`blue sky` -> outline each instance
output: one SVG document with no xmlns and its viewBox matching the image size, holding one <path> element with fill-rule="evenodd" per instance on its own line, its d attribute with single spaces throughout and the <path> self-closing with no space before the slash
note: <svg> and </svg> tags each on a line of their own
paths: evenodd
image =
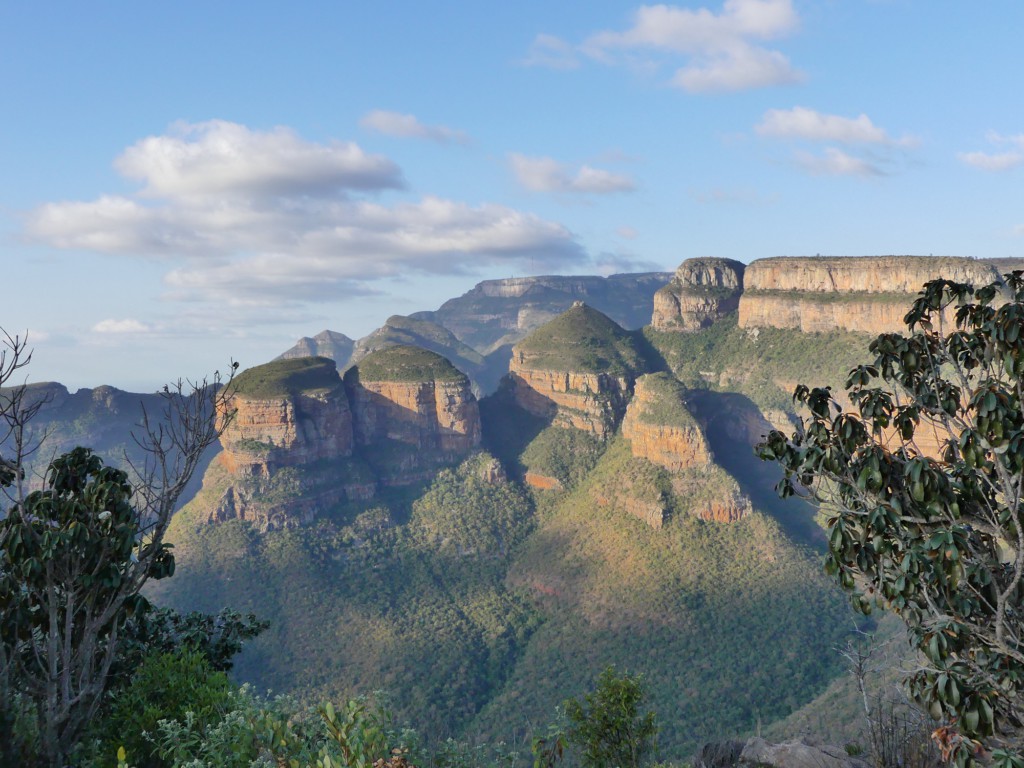
<svg viewBox="0 0 1024 768">
<path fill-rule="evenodd" d="M 983 257 L 1024 256 L 1024 101 L 1020 100 L 1024 4 L 1011 0 L 971 3 L 948 0 L 705 0 L 660 6 L 608 1 L 250 3 L 0 3 L 0 258 L 5 274 L 0 326 L 15 334 L 28 330 L 35 353 L 30 378 L 149 391 L 178 376 L 200 376 L 236 359 L 245 367 L 267 361 L 304 336 L 329 328 L 358 338 L 393 314 L 433 308 L 482 279 L 544 273 L 585 274 L 674 269 L 686 257 L 721 256 L 747 261 L 775 255 L 947 254 Z"/>
</svg>

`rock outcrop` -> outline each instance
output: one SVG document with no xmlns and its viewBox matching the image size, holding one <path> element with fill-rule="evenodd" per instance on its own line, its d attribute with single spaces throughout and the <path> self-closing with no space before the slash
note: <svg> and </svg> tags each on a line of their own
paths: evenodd
<svg viewBox="0 0 1024 768">
<path fill-rule="evenodd" d="M 744 264 L 735 260 L 712 258 L 698 258 L 684 261 L 677 270 L 671 282 L 655 293 L 651 325 L 658 330 L 683 331 L 696 331 L 737 310 L 743 287 Z"/>
<path fill-rule="evenodd" d="M 352 416 L 341 380 L 336 374 L 337 383 L 332 388 L 284 394 L 272 397 L 252 397 L 237 393 L 227 402 L 234 415 L 221 437 L 223 451 L 222 462 L 231 472 L 255 475 L 268 475 L 280 467 L 297 466 L 351 456 L 353 444 Z"/>
<path fill-rule="evenodd" d="M 428 478 L 440 466 L 461 460 L 478 448 L 481 437 L 479 411 L 467 378 L 439 355 L 413 347 L 390 347 L 371 354 L 347 374 L 343 383 L 333 360 L 321 357 L 301 357 L 281 359 L 243 372 L 235 381 L 233 393 L 220 417 L 231 416 L 221 437 L 222 452 L 216 463 L 224 491 L 207 516 L 211 523 L 240 518 L 265 529 L 290 527 L 308 522 L 321 512 L 343 502 L 374 498 L 380 485 L 404 485 Z M 495 482 L 500 481 L 500 465 L 491 471 Z"/>
<path fill-rule="evenodd" d="M 460 460 L 479 447 L 481 436 L 479 409 L 468 378 L 441 355 L 412 346 L 392 346 L 370 354 L 346 374 L 345 381 L 354 414 L 354 428 L 357 444 L 370 447 L 391 446 L 394 450 L 385 452 L 389 461 L 375 463 L 391 484 L 406 484 L 420 478 L 434 467 Z"/>
<path fill-rule="evenodd" d="M 711 460 L 711 453 L 702 430 L 683 403 L 684 387 L 677 381 L 663 372 L 640 377 L 635 383 L 633 397 L 627 408 L 622 424 L 622 434 L 629 440 L 633 456 L 644 458 L 671 471 L 679 471 L 697 466 L 706 466 Z"/>
<path fill-rule="evenodd" d="M 606 316 L 579 301 L 559 317 L 541 327 L 513 348 L 509 368 L 516 404 L 530 413 L 550 419 L 559 426 L 578 428 L 604 439 L 617 427 L 624 413 L 636 375 L 642 372 L 645 364 L 630 335 Z"/>
<path fill-rule="evenodd" d="M 746 328 L 769 327 L 800 329 L 805 332 L 823 332 L 841 330 L 876 334 L 905 330 L 903 318 L 915 296 L 925 282 L 938 277 L 981 285 L 998 279 L 998 272 L 991 264 L 967 258 L 888 256 L 882 257 L 800 258 L 779 257 L 754 261 L 747 267 L 744 277 L 744 291 L 739 302 L 739 325 Z"/>
</svg>

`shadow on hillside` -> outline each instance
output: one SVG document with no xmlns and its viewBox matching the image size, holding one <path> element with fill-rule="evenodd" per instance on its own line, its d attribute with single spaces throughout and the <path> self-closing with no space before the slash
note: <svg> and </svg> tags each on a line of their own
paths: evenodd
<svg viewBox="0 0 1024 768">
<path fill-rule="evenodd" d="M 501 383 L 497 391 L 479 400 L 483 447 L 502 462 L 507 472 L 517 477 L 521 477 L 524 471 L 519 458 L 528 444 L 544 429 L 551 424 L 551 419 L 537 416 L 527 412 L 518 406 L 513 395 L 510 380 L 506 378 Z"/>
<path fill-rule="evenodd" d="M 774 518 L 790 538 L 817 551 L 825 552 L 826 538 L 823 530 L 814 520 L 814 509 L 807 503 L 795 498 L 783 500 L 777 494 L 774 487 L 782 477 L 782 471 L 775 463 L 761 461 L 754 453 L 752 446 L 772 429 L 752 400 L 740 394 L 693 390 L 689 394 L 688 401 L 695 415 L 704 427 L 716 462 L 732 475 L 756 508 Z"/>
</svg>

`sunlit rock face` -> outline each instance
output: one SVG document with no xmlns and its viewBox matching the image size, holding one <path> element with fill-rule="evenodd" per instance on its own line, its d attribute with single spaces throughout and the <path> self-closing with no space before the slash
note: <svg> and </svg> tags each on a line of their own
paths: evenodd
<svg viewBox="0 0 1024 768">
<path fill-rule="evenodd" d="M 711 258 L 697 258 L 684 261 L 677 270 L 670 283 L 659 290 L 654 297 L 654 307 L 651 324 L 656 329 L 666 331 L 695 331 L 707 327 L 717 320 L 737 310 L 744 282 L 745 265 L 735 260 Z"/>
<path fill-rule="evenodd" d="M 745 288 L 739 302 L 739 325 L 746 328 L 769 327 L 800 329 L 805 332 L 824 332 L 840 330 L 877 334 L 905 330 L 903 319 L 914 297 L 926 282 L 939 277 L 980 286 L 998 279 L 998 272 L 991 264 L 966 258 L 903 256 L 878 257 L 802 258 L 779 257 L 754 261 L 747 267 L 744 278 Z"/>
<path fill-rule="evenodd" d="M 710 464 L 711 455 L 704 432 L 682 404 L 682 386 L 664 374 L 648 374 L 636 380 L 633 397 L 627 408 L 622 424 L 622 434 L 630 441 L 632 454 L 674 471 Z"/>
</svg>

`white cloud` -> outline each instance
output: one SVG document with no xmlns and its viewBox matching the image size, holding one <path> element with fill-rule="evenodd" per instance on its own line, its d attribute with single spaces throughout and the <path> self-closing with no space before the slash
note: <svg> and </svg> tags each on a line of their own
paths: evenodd
<svg viewBox="0 0 1024 768">
<path fill-rule="evenodd" d="M 617 192 L 627 192 L 635 189 L 635 183 L 630 177 L 583 165 L 575 170 L 566 165 L 548 157 L 531 157 L 518 154 L 510 154 L 509 159 L 512 170 L 520 184 L 531 191 L 545 192 L 605 194 Z"/>
<path fill-rule="evenodd" d="M 965 164 L 978 169 L 990 171 L 1005 171 L 1020 166 L 1024 161 L 1024 154 L 1014 151 L 1002 153 L 989 153 L 976 151 L 972 152 L 960 153 L 956 156 Z"/>
<path fill-rule="evenodd" d="M 796 31 L 799 26 L 799 19 L 790 0 L 726 0 L 719 14 L 705 8 L 690 9 L 667 5 L 640 6 L 635 13 L 632 26 L 624 31 L 605 31 L 592 35 L 580 46 L 580 50 L 591 58 L 608 63 L 617 63 L 622 54 L 646 53 L 686 57 L 686 63 L 676 71 L 670 83 L 690 92 L 736 91 L 799 82 L 804 77 L 780 51 L 764 47 L 759 42 L 783 37 Z"/>
<path fill-rule="evenodd" d="M 577 69 L 580 64 L 579 59 L 573 46 L 567 42 L 555 36 L 541 33 L 536 36 L 527 55 L 520 63 L 524 66 L 537 66 L 560 70 Z"/>
<path fill-rule="evenodd" d="M 365 115 L 359 122 L 363 127 L 381 134 L 404 138 L 420 138 L 443 144 L 450 143 L 465 144 L 469 143 L 469 138 L 465 133 L 440 125 L 427 125 L 422 123 L 414 115 L 382 110 L 374 110 Z"/>
<path fill-rule="evenodd" d="M 374 191 L 396 185 L 402 175 L 390 159 L 368 155 L 354 144 L 306 142 L 285 128 L 263 134 L 232 123 L 205 123 L 198 126 L 177 126 L 173 135 L 149 138 L 131 147 L 118 161 L 118 169 L 145 184 L 136 196 L 102 196 L 95 200 L 46 203 L 28 214 L 25 232 L 33 240 L 61 248 L 138 257 L 160 258 L 173 264 L 164 281 L 173 300 L 217 301 L 234 306 L 282 306 L 373 292 L 373 280 L 415 274 L 461 274 L 500 264 L 516 267 L 529 263 L 553 271 L 589 264 L 586 253 L 564 225 L 497 204 L 472 205 L 434 197 L 388 205 L 358 197 L 359 190 Z M 616 178 L 606 172 L 581 169 L 577 183 L 588 190 L 614 186 Z M 103 332 L 127 328 L 108 322 Z"/>
<path fill-rule="evenodd" d="M 169 135 L 148 137 L 128 148 L 115 162 L 116 169 L 124 176 L 144 183 L 142 196 L 157 198 L 240 197 L 246 199 L 304 195 L 320 197 L 350 190 L 378 190 L 404 187 L 399 168 L 385 156 L 367 154 L 353 142 L 332 142 L 326 145 L 304 141 L 287 128 L 277 127 L 269 131 L 252 131 L 245 126 L 219 120 L 195 124 L 176 123 Z"/>
<path fill-rule="evenodd" d="M 769 137 L 803 139 L 815 141 L 834 141 L 846 144 L 877 144 L 899 146 L 911 146 L 917 141 L 909 136 L 894 141 L 882 128 L 875 125 L 867 115 L 862 113 L 856 119 L 821 113 L 805 107 L 795 107 L 789 110 L 772 109 L 766 112 L 760 124 L 755 127 L 756 133 Z"/>
<path fill-rule="evenodd" d="M 132 318 L 116 319 L 111 318 L 103 320 L 95 324 L 91 330 L 94 333 L 108 335 L 128 335 L 147 334 L 152 332 L 156 329 L 152 326 Z"/>
<path fill-rule="evenodd" d="M 853 156 L 833 147 L 827 147 L 822 155 L 816 155 L 806 152 L 799 152 L 795 155 L 797 164 L 814 175 L 855 176 L 868 177 L 885 175 L 879 167 L 865 159 Z"/>
<path fill-rule="evenodd" d="M 639 232 L 635 228 L 628 226 L 621 226 L 616 229 L 616 234 L 620 237 L 631 240 L 639 236 Z"/>
<path fill-rule="evenodd" d="M 1002 135 L 994 131 L 988 131 L 985 138 L 991 143 L 1001 147 L 1008 145 L 1017 148 L 1007 151 L 993 152 L 975 151 L 958 153 L 957 158 L 965 164 L 978 169 L 995 172 L 1009 170 L 1024 164 L 1024 134 L 1008 136 Z"/>
</svg>

